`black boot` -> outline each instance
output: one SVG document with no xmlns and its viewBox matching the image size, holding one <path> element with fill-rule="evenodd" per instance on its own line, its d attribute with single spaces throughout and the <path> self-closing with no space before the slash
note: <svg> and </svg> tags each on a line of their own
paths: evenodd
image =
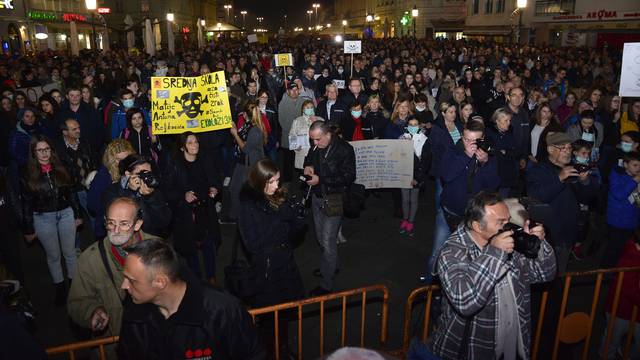
<svg viewBox="0 0 640 360">
<path fill-rule="evenodd" d="M 55 285 L 55 299 L 54 301 L 56 306 L 64 306 L 66 303 L 67 298 L 67 294 L 66 287 L 64 282 L 60 282 L 62 283 L 53 284 Z"/>
</svg>

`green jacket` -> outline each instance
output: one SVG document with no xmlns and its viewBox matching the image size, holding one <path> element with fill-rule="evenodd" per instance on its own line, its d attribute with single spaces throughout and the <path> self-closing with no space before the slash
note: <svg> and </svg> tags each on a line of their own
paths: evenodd
<svg viewBox="0 0 640 360">
<path fill-rule="evenodd" d="M 104 335 L 111 336 L 119 335 L 122 317 L 122 303 L 127 293 L 120 288 L 123 281 L 123 268 L 117 261 L 111 251 L 111 244 L 106 236 L 102 241 L 106 251 L 107 259 L 113 275 L 115 284 L 110 279 L 101 257 L 99 247 L 100 242 L 96 242 L 82 252 L 78 259 L 76 271 L 69 293 L 67 303 L 68 314 L 74 322 L 85 328 L 91 328 L 91 316 L 96 307 L 103 306 L 109 316 L 109 323 Z M 141 240 L 153 239 L 154 236 L 140 232 Z"/>
</svg>

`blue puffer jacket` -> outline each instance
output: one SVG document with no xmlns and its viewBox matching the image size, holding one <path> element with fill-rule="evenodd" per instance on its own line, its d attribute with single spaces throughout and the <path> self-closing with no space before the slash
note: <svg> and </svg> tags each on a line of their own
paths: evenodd
<svg viewBox="0 0 640 360">
<path fill-rule="evenodd" d="M 640 216 L 640 208 L 629 202 L 628 198 L 634 190 L 638 187 L 638 183 L 630 176 L 626 172 L 624 168 L 620 167 L 615 167 L 610 174 L 609 185 L 608 199 L 606 217 L 607 224 L 614 227 L 624 229 L 633 229 L 638 228 Z"/>
</svg>

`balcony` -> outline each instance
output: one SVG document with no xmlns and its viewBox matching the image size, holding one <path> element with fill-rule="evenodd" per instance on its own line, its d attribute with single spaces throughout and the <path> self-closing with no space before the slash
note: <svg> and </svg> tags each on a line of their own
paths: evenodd
<svg viewBox="0 0 640 360">
<path fill-rule="evenodd" d="M 560 15 L 573 14 L 575 7 L 575 0 L 536 0 L 535 5 L 535 16 Z"/>
</svg>

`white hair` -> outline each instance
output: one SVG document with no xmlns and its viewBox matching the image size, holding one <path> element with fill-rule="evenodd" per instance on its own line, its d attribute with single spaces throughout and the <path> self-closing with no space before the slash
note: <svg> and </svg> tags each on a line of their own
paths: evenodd
<svg viewBox="0 0 640 360">
<path fill-rule="evenodd" d="M 362 348 L 350 347 L 345 347 L 336 351 L 327 357 L 327 360 L 384 360 L 385 358 L 378 353 L 372 350 Z"/>
</svg>

